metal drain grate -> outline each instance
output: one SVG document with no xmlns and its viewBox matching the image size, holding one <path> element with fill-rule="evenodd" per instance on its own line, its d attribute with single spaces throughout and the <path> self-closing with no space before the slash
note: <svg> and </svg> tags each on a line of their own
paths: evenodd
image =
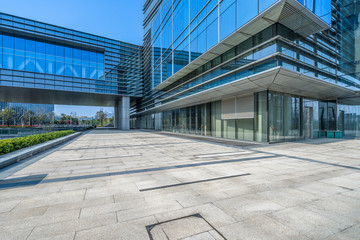
<svg viewBox="0 0 360 240">
<path fill-rule="evenodd" d="M 210 240 L 221 239 L 226 240 L 226 238 L 219 232 L 208 222 L 199 214 L 195 214 L 193 215 L 187 216 L 147 226 L 146 227 L 150 240 L 160 240 L 167 239 L 171 240 L 180 239 L 186 240 L 199 239 Z"/>
</svg>

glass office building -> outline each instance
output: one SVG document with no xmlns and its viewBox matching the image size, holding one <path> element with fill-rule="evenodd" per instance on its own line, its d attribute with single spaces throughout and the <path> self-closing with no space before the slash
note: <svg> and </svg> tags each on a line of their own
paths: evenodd
<svg viewBox="0 0 360 240">
<path fill-rule="evenodd" d="M 9 86 L 59 90 L 135 96 L 142 96 L 141 77 L 141 47 L 127 43 L 73 30 L 1 13 L 0 14 L 0 50 L 1 86 Z"/>
<path fill-rule="evenodd" d="M 73 105 L 115 106 L 120 114 L 127 111 L 119 111 L 123 108 L 129 109 L 131 103 L 136 101 L 143 95 L 142 82 L 142 46 L 127 43 L 78 31 L 60 27 L 11 15 L 0 12 L 0 101 L 9 102 L 16 102 Z M 118 115 L 119 119 L 124 117 Z"/>
<path fill-rule="evenodd" d="M 129 129 L 129 122 L 133 128 L 144 128 L 248 141 L 273 142 L 334 136 L 341 132 L 345 137 L 360 137 L 360 0 L 144 0 L 144 38 L 143 47 L 86 33 L 0 13 L 0 102 L 111 106 L 115 107 L 116 126 L 123 129 Z"/>
<path fill-rule="evenodd" d="M 337 0 L 256 0 L 252 1 L 242 0 L 165 0 L 161 1 L 147 0 L 144 5 L 144 95 L 140 103 L 135 106 L 131 121 L 132 127 L 145 128 L 241 140 L 265 142 L 275 142 L 329 136 L 341 132 L 347 137 L 359 137 L 360 120 L 359 27 L 359 1 Z"/>
</svg>

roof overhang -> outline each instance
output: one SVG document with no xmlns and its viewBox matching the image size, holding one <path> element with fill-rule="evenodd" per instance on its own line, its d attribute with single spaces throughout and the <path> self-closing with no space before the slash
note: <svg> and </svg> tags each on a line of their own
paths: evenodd
<svg viewBox="0 0 360 240">
<path fill-rule="evenodd" d="M 318 78 L 309 76 L 280 67 L 276 67 L 269 70 L 243 78 L 221 86 L 197 93 L 181 99 L 161 105 L 137 114 L 138 115 L 149 114 L 179 108 L 220 100 L 236 96 L 239 97 L 266 90 L 276 91 L 300 96 L 311 99 L 326 100 L 338 100 L 339 103 L 353 105 L 360 104 L 360 92 L 343 87 L 333 83 L 327 82 Z"/>
<path fill-rule="evenodd" d="M 296 0 L 279 0 L 267 9 L 238 29 L 222 41 L 209 50 L 204 53 L 160 84 L 153 89 L 156 90 L 160 90 L 170 85 L 199 67 L 248 39 L 252 36 L 272 25 L 275 23 L 280 23 L 297 33 L 305 37 L 330 28 L 330 26 L 304 6 Z"/>
</svg>

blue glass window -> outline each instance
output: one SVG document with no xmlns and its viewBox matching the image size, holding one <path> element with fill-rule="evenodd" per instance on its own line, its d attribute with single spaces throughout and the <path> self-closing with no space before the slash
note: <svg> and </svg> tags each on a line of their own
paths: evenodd
<svg viewBox="0 0 360 240">
<path fill-rule="evenodd" d="M 207 42 L 206 47 L 207 49 L 205 50 L 209 50 L 212 47 L 218 43 L 218 22 L 216 18 L 211 24 L 207 26 L 206 32 L 206 36 Z M 215 8 L 215 12 L 217 11 Z"/>
<path fill-rule="evenodd" d="M 55 46 L 56 52 L 56 56 L 59 57 L 64 57 L 65 55 L 64 49 L 65 50 L 63 46 L 57 45 Z"/>
<path fill-rule="evenodd" d="M 51 55 L 55 56 L 55 45 L 47 43 L 46 44 L 46 53 L 47 55 Z"/>
<path fill-rule="evenodd" d="M 81 56 L 82 61 L 89 61 L 89 52 L 85 50 L 82 50 L 82 58 Z"/>
<path fill-rule="evenodd" d="M 307 0 L 306 2 L 306 6 L 310 11 L 314 12 L 314 5 L 315 1 L 313 0 Z"/>
<path fill-rule="evenodd" d="M 26 55 L 28 57 L 35 57 L 36 47 L 35 41 L 26 39 L 25 41 L 25 45 Z"/>
<path fill-rule="evenodd" d="M 14 40 L 14 47 L 17 51 L 18 50 L 24 51 L 25 49 L 25 40 L 21 38 L 15 37 Z"/>
<path fill-rule="evenodd" d="M 96 64 L 97 60 L 97 53 L 93 52 L 89 52 L 90 56 L 90 62 L 95 62 Z"/>
<path fill-rule="evenodd" d="M 36 44 L 36 53 L 39 54 L 46 54 L 46 44 L 43 42 L 37 41 Z"/>
<path fill-rule="evenodd" d="M 3 35 L 3 53 L 6 54 L 13 54 L 14 50 L 13 51 L 14 47 L 14 38 L 11 36 Z"/>
<path fill-rule="evenodd" d="M 261 12 L 265 10 L 277 1 L 278 0 L 259 0 L 259 12 Z"/>
<path fill-rule="evenodd" d="M 173 16 L 174 14 L 174 40 L 176 39 L 189 23 L 189 5 L 188 7 L 189 2 L 187 1 L 181 1 L 174 11 Z"/>
<path fill-rule="evenodd" d="M 67 58 L 72 59 L 73 57 L 73 48 L 67 47 L 64 48 L 65 52 L 65 58 Z"/>
<path fill-rule="evenodd" d="M 238 0 L 237 3 L 237 28 L 241 27 L 242 26 L 249 21 L 255 17 L 258 13 L 258 1 L 240 0 Z"/>
<path fill-rule="evenodd" d="M 14 69 L 19 70 L 25 70 L 25 58 L 26 57 L 22 56 L 15 55 L 14 58 L 14 65 L 15 63 Z"/>
<path fill-rule="evenodd" d="M 195 1 L 190 1 L 190 13 L 191 19 L 193 19 L 205 5 L 207 1 L 208 0 L 199 0 Z"/>
<path fill-rule="evenodd" d="M 235 2 L 229 6 L 225 5 L 224 6 L 224 2 L 222 2 L 221 9 L 222 12 L 220 18 L 220 40 L 222 40 L 228 36 L 230 34 L 235 31 L 236 27 L 236 16 L 235 14 L 236 10 L 236 6 Z M 225 9 L 223 9 L 223 7 L 228 7 Z"/>
<path fill-rule="evenodd" d="M 50 42 L 37 41 L 30 39 L 0 34 L 0 67 L 2 68 L 41 73 L 45 73 L 70 76 L 91 78 L 96 79 L 104 75 L 104 54 L 70 47 L 71 46 L 64 46 Z"/>
<path fill-rule="evenodd" d="M 36 58 L 36 72 L 41 73 L 45 73 L 46 69 L 46 61 L 44 59 Z"/>
</svg>

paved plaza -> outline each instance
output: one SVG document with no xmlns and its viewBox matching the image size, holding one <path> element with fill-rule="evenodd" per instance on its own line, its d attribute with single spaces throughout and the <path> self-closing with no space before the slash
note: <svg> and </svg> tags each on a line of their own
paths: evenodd
<svg viewBox="0 0 360 240">
<path fill-rule="evenodd" d="M 210 239 L 360 239 L 360 140 L 331 140 L 325 139 L 265 145 L 237 146 L 142 131 L 93 130 L 66 144 L 0 171 L 0 222 L 0 239 L 104 239 L 145 240 L 182 239 L 191 240 Z"/>
</svg>

